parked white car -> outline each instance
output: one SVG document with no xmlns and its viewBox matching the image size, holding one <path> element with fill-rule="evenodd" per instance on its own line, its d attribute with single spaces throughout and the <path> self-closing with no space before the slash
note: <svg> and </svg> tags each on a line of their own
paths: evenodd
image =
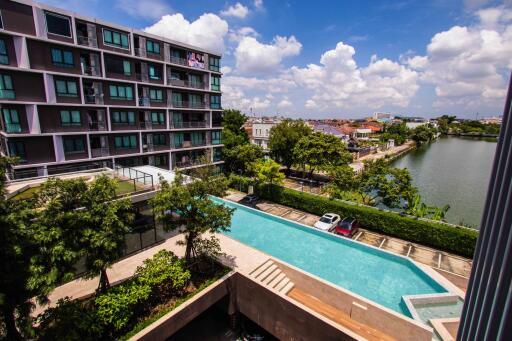
<svg viewBox="0 0 512 341">
<path fill-rule="evenodd" d="M 315 228 L 325 231 L 331 231 L 337 224 L 340 220 L 341 219 L 339 215 L 332 213 L 325 213 L 314 225 Z"/>
</svg>

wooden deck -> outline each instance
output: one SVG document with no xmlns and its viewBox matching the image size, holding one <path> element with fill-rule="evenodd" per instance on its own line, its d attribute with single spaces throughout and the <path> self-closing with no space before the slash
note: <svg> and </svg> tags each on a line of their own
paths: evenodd
<svg viewBox="0 0 512 341">
<path fill-rule="evenodd" d="M 351 319 L 349 315 L 309 294 L 297 288 L 293 288 L 288 294 L 289 297 L 318 313 L 343 326 L 351 330 L 366 339 L 371 341 L 378 340 L 395 340 L 395 339 L 386 334 Z"/>
</svg>

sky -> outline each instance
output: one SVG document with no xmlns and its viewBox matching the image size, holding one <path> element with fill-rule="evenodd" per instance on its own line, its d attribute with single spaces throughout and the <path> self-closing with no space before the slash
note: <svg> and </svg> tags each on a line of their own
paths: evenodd
<svg viewBox="0 0 512 341">
<path fill-rule="evenodd" d="M 502 115 L 512 64 L 512 0 L 316 0 L 312 1 L 274 0 L 194 0 L 42 0 L 51 5 L 181 41 L 222 54 L 222 107 L 239 109 L 250 115 L 279 115 L 295 118 L 358 118 L 368 116 L 375 112 L 390 112 L 397 115 L 436 117 L 442 114 L 451 114 L 468 118 Z"/>
</svg>

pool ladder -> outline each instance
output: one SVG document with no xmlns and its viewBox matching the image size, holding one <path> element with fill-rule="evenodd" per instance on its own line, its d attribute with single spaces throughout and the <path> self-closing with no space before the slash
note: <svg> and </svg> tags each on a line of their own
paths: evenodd
<svg viewBox="0 0 512 341">
<path fill-rule="evenodd" d="M 277 291 L 279 293 L 285 295 L 294 287 L 294 284 L 279 267 L 273 260 L 269 259 L 263 263 L 251 272 L 249 276 L 255 281 L 271 290 Z"/>
</svg>

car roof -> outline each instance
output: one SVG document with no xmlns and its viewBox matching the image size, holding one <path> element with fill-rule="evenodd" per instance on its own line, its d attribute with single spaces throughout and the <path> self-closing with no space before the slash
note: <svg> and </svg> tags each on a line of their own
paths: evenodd
<svg viewBox="0 0 512 341">
<path fill-rule="evenodd" d="M 347 217 L 348 218 L 344 218 L 341 222 L 347 222 L 352 223 L 357 220 L 355 218 Z"/>
</svg>

